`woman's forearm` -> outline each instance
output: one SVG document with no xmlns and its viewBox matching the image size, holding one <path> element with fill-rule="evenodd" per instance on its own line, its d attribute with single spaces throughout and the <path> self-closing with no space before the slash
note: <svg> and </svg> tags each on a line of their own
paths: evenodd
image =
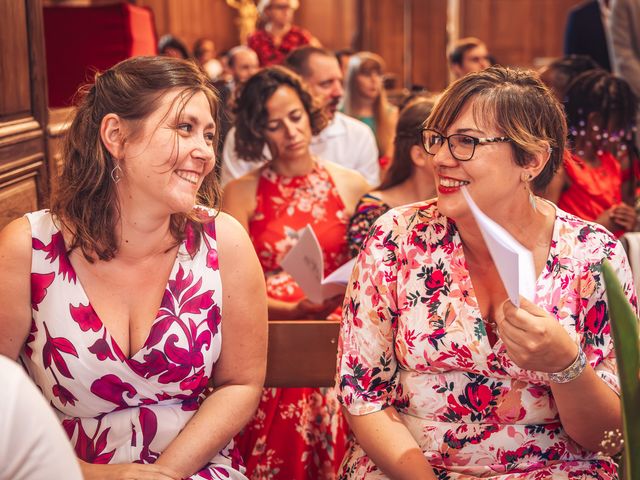
<svg viewBox="0 0 640 480">
<path fill-rule="evenodd" d="M 611 454 L 617 453 L 618 449 L 603 446 L 602 443 L 607 431 L 621 430 L 621 412 L 619 398 L 615 392 L 607 386 L 591 367 L 587 366 L 580 376 L 568 383 L 564 384 L 551 383 L 552 393 L 557 406 L 563 427 L 571 438 L 583 447 L 592 451 L 601 451 Z"/>
<path fill-rule="evenodd" d="M 343 410 L 351 428 L 360 444 L 369 457 L 382 471 L 395 480 L 435 480 L 436 477 L 419 446 L 400 418 L 395 408 L 391 407 L 384 410 L 361 416 L 352 415 Z"/>
<path fill-rule="evenodd" d="M 245 426 L 252 417 L 259 402 L 262 390 L 262 385 L 227 385 L 218 387 L 203 403 L 181 432 L 160 456 L 156 463 L 167 466 L 181 473 L 183 477 L 187 477 L 198 471 L 229 443 L 232 438 Z"/>
</svg>

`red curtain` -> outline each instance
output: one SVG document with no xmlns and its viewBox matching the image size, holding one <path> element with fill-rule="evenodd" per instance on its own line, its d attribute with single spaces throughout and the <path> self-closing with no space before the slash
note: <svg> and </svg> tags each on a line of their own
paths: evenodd
<svg viewBox="0 0 640 480">
<path fill-rule="evenodd" d="M 86 7 L 44 6 L 44 24 L 49 102 L 49 107 L 62 107 L 71 105 L 73 96 L 80 85 L 92 80 L 94 72 L 105 70 L 120 61 L 133 56 L 157 54 L 157 39 L 153 14 L 150 9 L 124 3 L 106 6 Z"/>
</svg>

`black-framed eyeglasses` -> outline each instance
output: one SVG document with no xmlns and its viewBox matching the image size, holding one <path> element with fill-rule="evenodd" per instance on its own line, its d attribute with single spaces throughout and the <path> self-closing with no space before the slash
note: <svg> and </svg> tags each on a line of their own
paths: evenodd
<svg viewBox="0 0 640 480">
<path fill-rule="evenodd" d="M 451 154 L 456 160 L 463 161 L 471 160 L 474 154 L 476 146 L 486 144 L 504 142 L 510 142 L 511 138 L 507 137 L 479 138 L 464 134 L 454 134 L 446 136 L 432 129 L 422 129 L 422 143 L 426 152 L 431 155 L 435 155 L 446 141 Z"/>
</svg>

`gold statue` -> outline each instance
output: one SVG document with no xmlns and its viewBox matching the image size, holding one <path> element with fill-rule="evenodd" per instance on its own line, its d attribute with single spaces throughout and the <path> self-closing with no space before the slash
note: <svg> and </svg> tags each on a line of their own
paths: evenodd
<svg viewBox="0 0 640 480">
<path fill-rule="evenodd" d="M 257 7 L 253 0 L 226 0 L 227 5 L 237 10 L 239 12 L 235 22 L 238 27 L 240 44 L 246 45 L 248 36 L 255 30 L 256 24 L 258 17 L 258 12 Z"/>
</svg>

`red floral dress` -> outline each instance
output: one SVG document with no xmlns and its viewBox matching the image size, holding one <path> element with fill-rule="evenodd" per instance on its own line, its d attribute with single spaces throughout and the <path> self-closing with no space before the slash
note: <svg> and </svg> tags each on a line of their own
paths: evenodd
<svg viewBox="0 0 640 480">
<path fill-rule="evenodd" d="M 253 479 L 311 480 L 334 479 L 345 450 L 347 428 L 334 389 L 304 388 L 265 388 L 257 414 L 238 438 L 238 445 L 247 465 L 247 475 Z M 303 293 L 291 278 L 279 269 L 279 262 L 296 241 L 298 232 L 308 224 L 312 226 L 323 249 L 326 275 L 349 259 L 346 241 L 346 228 L 348 216 L 343 203 L 327 170 L 317 163 L 310 175 L 296 177 L 281 177 L 268 166 L 263 167 L 257 190 L 257 208 L 249 224 L 249 232 L 267 279 L 267 290 L 270 297 L 287 301 L 295 301 L 304 297 Z"/>
<path fill-rule="evenodd" d="M 260 66 L 265 67 L 265 66 L 282 64 L 285 58 L 289 52 L 299 47 L 309 44 L 312 38 L 311 34 L 306 30 L 294 25 L 292 25 L 290 30 L 284 35 L 279 46 L 275 45 L 273 37 L 270 33 L 263 29 L 258 29 L 248 37 L 248 46 L 254 50 L 259 58 Z"/>
<path fill-rule="evenodd" d="M 218 265 L 214 221 L 206 225 L 199 248 L 195 249 L 193 230 L 188 229 L 186 240 L 181 244 L 158 312 L 144 346 L 127 358 L 94 310 L 68 258 L 63 237 L 49 212 L 44 210 L 26 215 L 32 228 L 32 260 L 31 281 L 32 325 L 21 359 L 31 377 L 55 410 L 80 459 L 94 464 L 153 463 L 197 411 L 221 350 L 221 283 Z M 189 479 L 194 480 L 245 480 L 237 453 L 231 442 Z"/>
</svg>

